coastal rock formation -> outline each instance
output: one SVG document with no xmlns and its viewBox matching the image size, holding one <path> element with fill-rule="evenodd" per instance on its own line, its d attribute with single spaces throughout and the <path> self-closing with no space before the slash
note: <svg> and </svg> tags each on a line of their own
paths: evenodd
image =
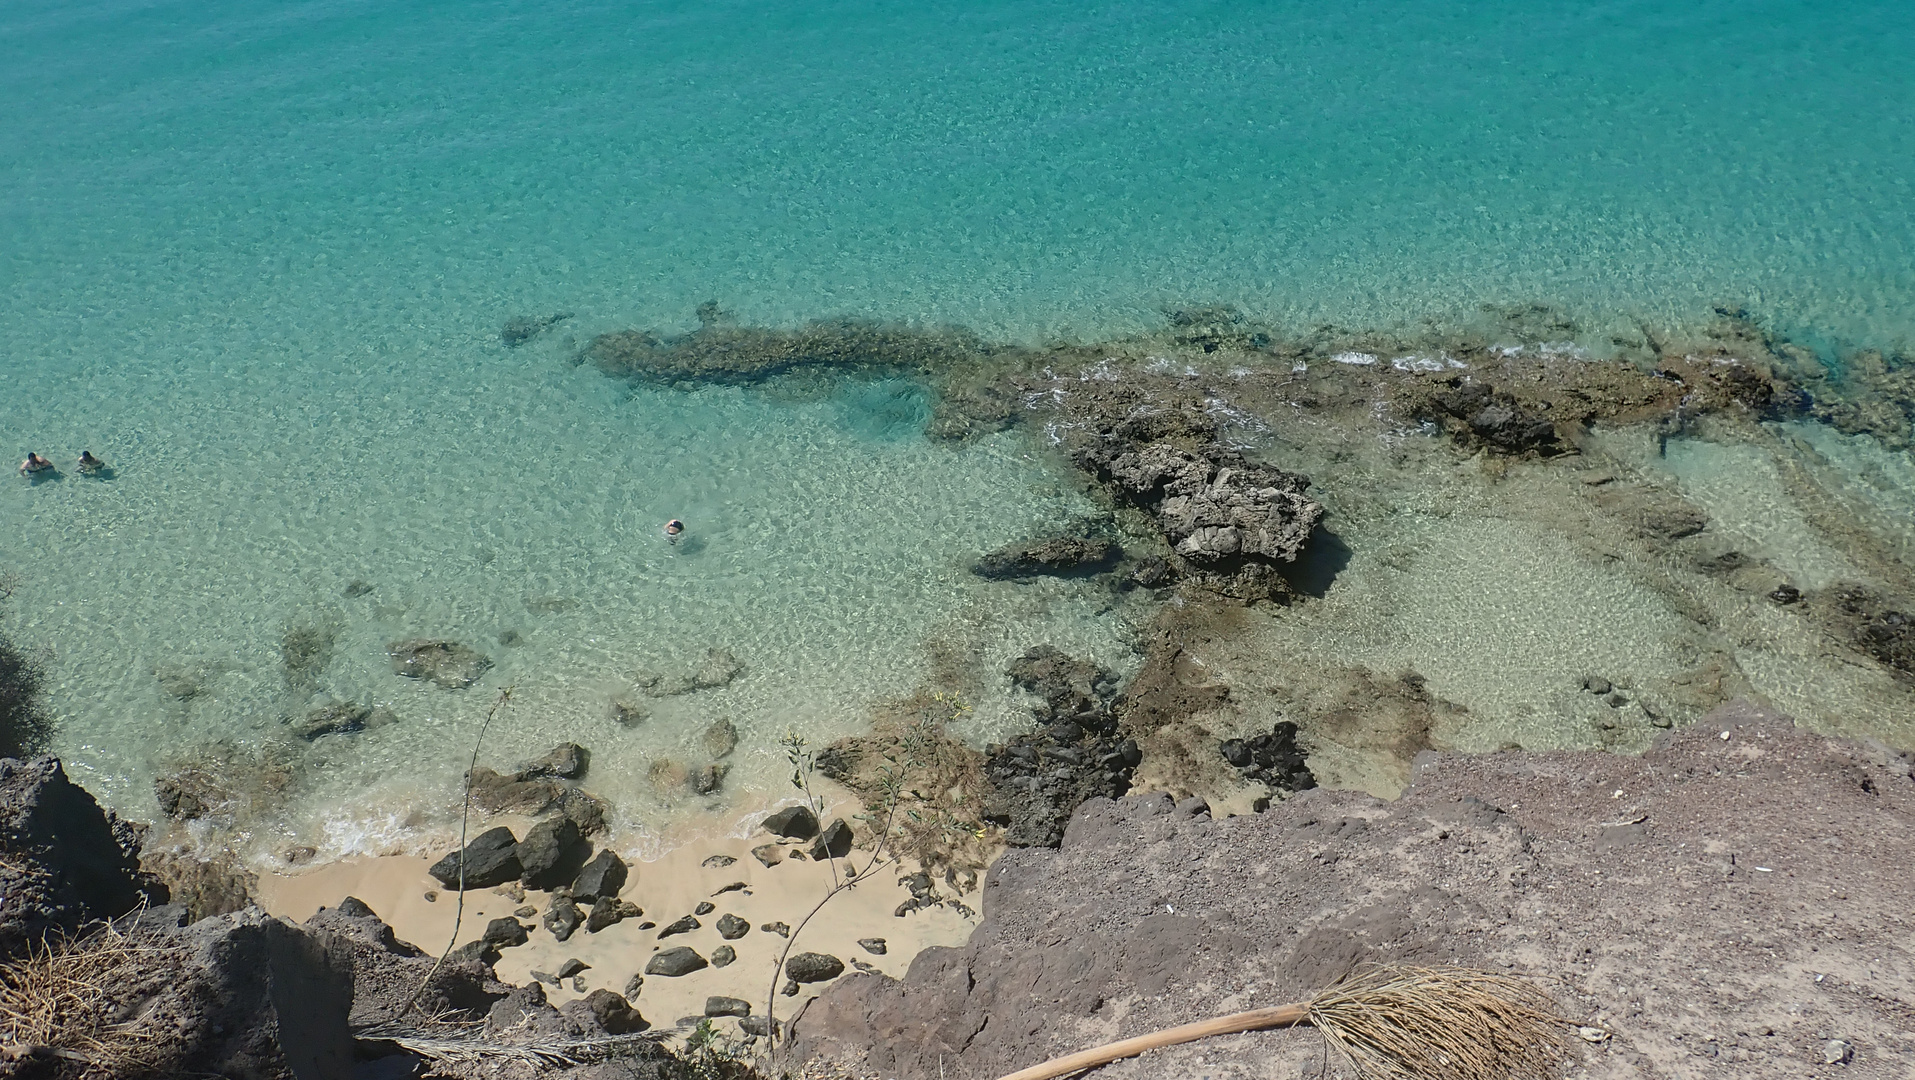
<svg viewBox="0 0 1915 1080">
<path fill-rule="evenodd" d="M 1394 803 L 1350 791 L 1310 790 L 1258 814 L 1219 820 L 1161 794 L 1088 802 L 1072 816 L 1062 848 L 1010 850 L 986 878 L 986 918 L 964 947 L 923 951 L 902 980 L 855 973 L 836 983 L 794 1021 L 793 1060 L 855 1056 L 870 1073 L 907 1080 L 955 1075 L 996 1076 L 1118 1037 L 1259 1006 L 1304 999 L 1366 962 L 1459 964 L 1527 977 L 1547 988 L 1574 1022 L 1594 1029 L 1575 1075 L 1605 1078 L 1690 1075 L 1699 1060 L 1751 1080 L 1801 1076 L 1837 1036 L 1853 1049 L 1843 1075 L 1889 1080 L 1915 1069 L 1903 1003 L 1915 999 L 1915 974 L 1880 957 L 1903 955 L 1915 930 L 1902 882 L 1915 855 L 1915 774 L 1909 754 L 1812 734 L 1756 707 L 1735 703 L 1666 736 L 1643 758 L 1587 753 L 1423 754 L 1412 786 Z M 1100 1076 L 1315 1075 L 1323 1048 L 1303 1030 L 1215 1038 L 1103 1067 Z"/>
<path fill-rule="evenodd" d="M 8 954 L 45 935 L 73 933 L 93 921 L 117 917 L 148 901 L 165 903 L 165 890 L 140 872 L 140 830 L 101 808 L 89 793 L 69 780 L 58 758 L 40 757 L 31 759 L 0 759 L 0 955 Z"/>
<path fill-rule="evenodd" d="M 1053 646 L 1034 647 L 1012 663 L 1008 672 L 1014 684 L 1038 696 L 1040 703 L 1033 711 L 1037 729 L 987 749 L 984 773 L 992 788 L 983 810 L 984 820 L 1004 827 L 1006 842 L 1014 846 L 1055 846 L 1062 838 L 1064 824 L 1077 805 L 1090 798 L 1120 796 L 1129 790 L 1131 774 L 1142 759 L 1137 743 L 1120 736 L 1111 705 L 1116 689 L 1113 674 L 1092 663 L 1071 658 Z"/>
<path fill-rule="evenodd" d="M 475 683 L 492 665 L 489 658 L 458 642 L 440 639 L 412 639 L 389 643 L 387 651 L 394 673 L 410 678 L 426 680 L 447 689 L 463 689 Z"/>
<path fill-rule="evenodd" d="M 1122 556 L 1121 547 L 1107 540 L 1070 536 L 1061 536 L 1034 541 L 1011 544 L 984 555 L 971 569 L 975 575 L 989 579 L 1006 580 L 1046 575 L 1065 575 L 1094 573 L 1108 569 Z"/>
<path fill-rule="evenodd" d="M 561 816 L 543 820 L 531 827 L 517 845 L 516 852 L 522 871 L 521 879 L 526 888 L 547 891 L 572 881 L 583 867 L 591 851 L 575 821 Z"/>
<path fill-rule="evenodd" d="M 1221 756 L 1245 778 L 1261 782 L 1276 790 L 1303 791 L 1316 787 L 1316 781 L 1306 761 L 1306 754 L 1297 744 L 1298 727 L 1294 722 L 1280 721 L 1275 724 L 1271 732 L 1246 739 L 1231 739 L 1223 741 L 1219 748 Z"/>
<path fill-rule="evenodd" d="M 606 808 L 603 801 L 583 789 L 576 781 L 554 778 L 551 763 L 542 760 L 510 774 L 502 774 L 482 765 L 473 769 L 469 777 L 471 796 L 475 806 L 490 813 L 505 813 L 534 817 L 556 812 L 571 820 L 585 836 L 604 830 Z"/>
<path fill-rule="evenodd" d="M 700 328 L 685 335 L 662 337 L 639 330 L 601 334 L 590 341 L 580 356 L 610 375 L 669 384 L 750 384 L 803 369 L 851 372 L 937 372 L 970 366 L 987 353 L 984 344 L 972 335 L 958 330 L 927 330 L 851 319 L 819 321 L 791 330 L 734 326 L 714 302 L 699 306 Z"/>
<path fill-rule="evenodd" d="M 498 983 L 488 968 L 478 961 L 450 962 L 434 967 L 434 956 L 396 936 L 369 906 L 353 897 L 346 897 L 335 907 L 323 908 L 306 920 L 301 929 L 327 942 L 334 955 L 343 952 L 350 962 L 353 979 L 351 1019 L 355 1025 L 369 1025 L 396 1018 L 429 973 L 433 975 L 416 1003 L 421 1015 L 466 1022 L 481 1020 L 510 989 Z"/>
<path fill-rule="evenodd" d="M 799 805 L 784 808 L 766 817 L 762 823 L 763 830 L 788 839 L 807 840 L 818 835 L 820 826 L 816 814 L 807 806 Z"/>
</svg>

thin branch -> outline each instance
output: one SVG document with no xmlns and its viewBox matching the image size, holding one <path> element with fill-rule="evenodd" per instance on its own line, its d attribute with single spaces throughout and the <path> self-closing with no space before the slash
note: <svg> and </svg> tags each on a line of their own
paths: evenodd
<svg viewBox="0 0 1915 1080">
<path fill-rule="evenodd" d="M 515 687 L 508 685 L 502 691 L 487 715 L 475 740 L 468 769 L 465 774 L 459 853 L 459 884 L 454 926 L 448 944 L 412 994 L 395 1016 L 402 1017 L 413 1008 L 437 974 L 455 946 L 462 922 L 466 885 L 466 854 L 472 796 L 472 779 L 485 735 L 491 723 L 511 697 Z"/>
</svg>

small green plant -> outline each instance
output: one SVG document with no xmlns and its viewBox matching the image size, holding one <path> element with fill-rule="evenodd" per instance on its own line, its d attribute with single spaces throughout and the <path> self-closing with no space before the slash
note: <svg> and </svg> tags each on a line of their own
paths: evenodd
<svg viewBox="0 0 1915 1080">
<path fill-rule="evenodd" d="M 717 1029 L 710 1018 L 702 1018 L 687 1038 L 682 1057 L 689 1070 L 692 1080 L 747 1080 L 755 1076 L 743 1054 L 742 1047 Z"/>
</svg>

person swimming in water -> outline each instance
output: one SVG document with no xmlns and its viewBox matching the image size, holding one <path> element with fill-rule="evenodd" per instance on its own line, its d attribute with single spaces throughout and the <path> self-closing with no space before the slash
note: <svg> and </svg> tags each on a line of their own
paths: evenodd
<svg viewBox="0 0 1915 1080">
<path fill-rule="evenodd" d="M 681 520 L 675 518 L 668 521 L 663 527 L 664 534 L 670 543 L 677 544 L 686 527 Z"/>
<path fill-rule="evenodd" d="M 18 471 L 22 476 L 31 476 L 54 471 L 54 466 L 52 462 L 34 452 L 29 452 L 26 458 L 20 465 Z"/>
<path fill-rule="evenodd" d="M 101 472 L 106 468 L 106 464 L 100 459 L 92 455 L 89 450 L 83 450 L 77 462 L 78 471 L 84 475 L 95 475 Z"/>
</svg>

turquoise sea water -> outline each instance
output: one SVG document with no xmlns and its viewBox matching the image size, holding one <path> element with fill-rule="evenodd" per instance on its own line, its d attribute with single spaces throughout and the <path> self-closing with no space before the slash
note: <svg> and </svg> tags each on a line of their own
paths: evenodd
<svg viewBox="0 0 1915 1080">
<path fill-rule="evenodd" d="M 1915 8 L 1900 3 L 1196 3 L 1118 4 L 54 3 L 14 0 L 0 14 L 0 431 L 65 462 L 87 445 L 119 467 L 113 482 L 8 486 L 0 500 L 7 563 L 22 577 L 8 627 L 49 650 L 64 754 L 135 813 L 163 746 L 196 738 L 257 736 L 287 705 L 276 650 L 287 625 L 338 627 L 326 693 L 392 704 L 400 723 L 320 754 L 340 851 L 405 819 L 408 793 L 458 776 L 457 742 L 506 680 L 522 688 L 499 758 L 569 734 L 632 766 L 616 798 L 643 825 L 642 764 L 683 744 L 710 715 L 731 714 L 760 749 L 789 722 L 851 731 L 872 698 L 909 689 L 938 642 L 992 662 L 1040 639 L 1120 660 L 1128 632 L 1105 598 L 1068 585 L 1022 590 L 970 581 L 963 561 L 1089 508 L 1014 439 L 953 451 L 915 436 L 909 387 L 857 387 L 796 399 L 750 391 L 637 392 L 564 362 L 558 339 L 507 351 L 496 330 L 512 314 L 577 312 L 557 333 L 689 325 L 694 305 L 715 297 L 744 321 L 779 324 L 843 313 L 964 325 L 1004 339 L 1089 338 L 1154 326 L 1163 304 L 1224 301 L 1289 327 L 1466 321 L 1482 303 L 1550 302 L 1572 313 L 1592 347 L 1644 321 L 1679 327 L 1724 302 L 1827 348 L 1915 343 Z M 608 726 L 604 704 L 636 671 L 684 662 L 729 647 L 749 669 L 736 685 L 634 732 Z M 417 633 L 479 643 L 501 666 L 466 695 L 393 683 L 378 646 Z M 208 693 L 182 705 L 160 694 L 155 670 L 207 671 Z M 701 549 L 661 547 L 656 522 L 690 520 Z M 1009 722 L 1009 700 L 984 703 L 985 722 Z M 360 577 L 378 591 L 350 601 L 340 589 Z"/>
</svg>

